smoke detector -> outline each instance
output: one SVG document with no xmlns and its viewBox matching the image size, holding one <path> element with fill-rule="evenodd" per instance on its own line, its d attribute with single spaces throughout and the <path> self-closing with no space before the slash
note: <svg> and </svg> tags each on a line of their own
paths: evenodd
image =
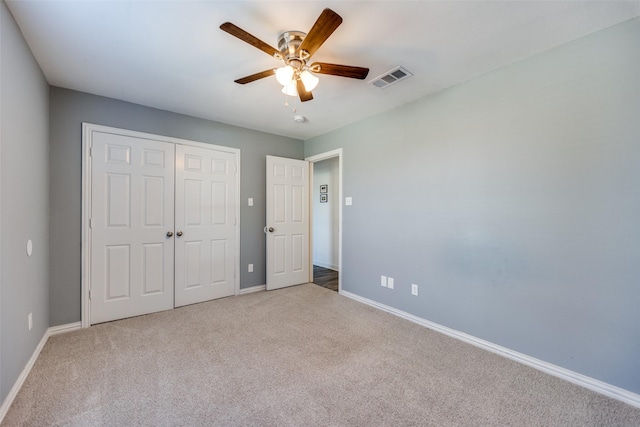
<svg viewBox="0 0 640 427">
<path fill-rule="evenodd" d="M 306 118 L 304 116 L 300 115 L 294 115 L 293 118 L 295 122 L 302 123 L 306 121 Z"/>
</svg>

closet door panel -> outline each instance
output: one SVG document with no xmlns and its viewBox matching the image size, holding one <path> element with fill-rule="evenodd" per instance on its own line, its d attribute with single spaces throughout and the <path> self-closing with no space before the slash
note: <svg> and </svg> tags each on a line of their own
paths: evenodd
<svg viewBox="0 0 640 427">
<path fill-rule="evenodd" d="M 237 181 L 236 164 L 236 156 L 232 153 L 184 145 L 176 145 L 176 194 L 175 289 L 175 303 L 176 307 L 223 297 L 235 294 L 235 274 L 236 224 L 235 211 L 237 202 L 235 198 Z M 198 250 L 192 250 L 197 246 Z"/>
<path fill-rule="evenodd" d="M 167 236 L 167 232 L 173 232 L 174 222 L 174 144 L 108 133 L 94 132 L 91 150 L 91 283 L 90 296 L 92 324 L 104 322 L 174 308 L 174 245 L 173 238 Z"/>
</svg>

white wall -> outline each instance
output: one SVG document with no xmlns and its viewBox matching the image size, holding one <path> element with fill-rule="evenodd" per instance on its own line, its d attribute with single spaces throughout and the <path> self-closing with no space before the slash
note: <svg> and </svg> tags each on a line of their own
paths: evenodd
<svg viewBox="0 0 640 427">
<path fill-rule="evenodd" d="M 339 224 L 339 194 L 338 190 L 339 178 L 339 159 L 336 157 L 314 163 L 313 168 L 313 183 L 314 187 L 312 192 L 313 220 L 313 264 L 338 271 L 339 267 L 339 252 L 338 230 Z M 320 185 L 328 184 L 327 203 L 320 203 Z"/>
</svg>

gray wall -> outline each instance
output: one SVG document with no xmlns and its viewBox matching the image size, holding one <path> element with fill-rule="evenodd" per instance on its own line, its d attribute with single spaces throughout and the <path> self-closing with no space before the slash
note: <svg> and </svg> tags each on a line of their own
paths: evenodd
<svg viewBox="0 0 640 427">
<path fill-rule="evenodd" d="M 81 162 L 82 122 L 86 122 L 237 148 L 241 149 L 240 276 L 241 288 L 264 285 L 266 272 L 265 261 L 265 239 L 263 231 L 265 216 L 265 155 L 272 155 L 302 159 L 305 145 L 299 140 L 263 133 L 102 97 L 59 88 L 52 87 L 50 93 L 50 208 L 51 212 L 50 303 L 50 322 L 52 326 L 79 321 L 81 316 Z M 248 197 L 254 197 L 254 207 L 247 207 Z M 248 263 L 254 263 L 254 273 L 247 273 Z"/>
<path fill-rule="evenodd" d="M 0 58 L 0 108 L 2 112 L 0 120 L 1 136 L 0 222 L 1 238 L 0 261 L 2 268 L 0 279 L 1 306 L 0 313 L 0 376 L 1 380 L 0 401 L 3 402 L 49 326 L 48 287 L 48 86 L 40 70 L 4 2 L 0 2 L 1 39 Z M 26 243 L 29 238 L 33 243 L 33 255 L 27 258 Z M 27 320 L 29 312 L 33 314 L 33 329 L 29 332 Z"/>
<path fill-rule="evenodd" d="M 640 19 L 635 19 L 380 115 L 305 142 L 306 157 L 342 146 L 344 150 L 344 196 L 353 196 L 353 205 L 343 208 L 343 286 L 344 290 L 640 394 L 640 77 Z M 380 274 L 395 277 L 395 290 L 380 287 Z M 411 282 L 420 285 L 420 296 L 410 296 Z"/>
</svg>

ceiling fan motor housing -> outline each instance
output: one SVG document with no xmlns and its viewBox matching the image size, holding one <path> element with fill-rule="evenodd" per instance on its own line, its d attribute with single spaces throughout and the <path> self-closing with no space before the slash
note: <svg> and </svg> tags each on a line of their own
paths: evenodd
<svg viewBox="0 0 640 427">
<path fill-rule="evenodd" d="M 288 31 L 282 33 L 278 38 L 278 48 L 282 55 L 285 62 L 290 65 L 295 69 L 300 70 L 306 65 L 306 61 L 302 57 L 299 47 L 307 34 L 300 31 Z"/>
</svg>

